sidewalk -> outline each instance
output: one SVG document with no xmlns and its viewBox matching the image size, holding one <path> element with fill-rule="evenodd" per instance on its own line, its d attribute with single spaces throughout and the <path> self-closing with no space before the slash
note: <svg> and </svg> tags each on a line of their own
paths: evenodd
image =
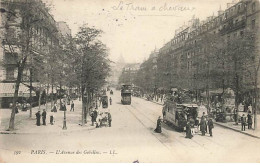
<svg viewBox="0 0 260 166">
<path fill-rule="evenodd" d="M 86 125 L 82 127 L 80 124 L 81 124 L 81 101 L 75 100 L 74 101 L 75 107 L 75 111 L 74 112 L 70 112 L 70 105 L 67 105 L 66 120 L 67 131 L 62 129 L 63 128 L 64 112 L 58 110 L 55 114 L 50 111 L 50 102 L 48 105 L 47 115 L 46 118 L 46 126 L 42 124 L 42 118 L 41 121 L 41 126 L 37 126 L 36 123 L 36 118 L 35 114 L 38 110 L 38 107 L 34 107 L 32 110 L 32 118 L 29 118 L 29 109 L 25 112 L 19 110 L 19 113 L 15 115 L 15 130 L 13 131 L 5 131 L 8 129 L 11 112 L 11 109 L 0 109 L 0 134 L 42 134 L 59 133 L 68 132 L 81 131 L 94 129 L 96 127 L 89 125 L 91 124 L 90 120 L 89 120 L 88 120 Z M 50 114 L 52 113 L 54 116 L 54 121 L 55 121 L 54 125 L 50 125 Z M 41 106 L 41 112 L 45 107 L 46 106 Z M 88 118 L 89 119 L 89 115 Z"/>
<path fill-rule="evenodd" d="M 258 123 L 257 128 L 256 130 L 252 129 L 248 129 L 247 127 L 248 127 L 247 125 L 245 131 L 241 131 L 241 123 L 240 123 L 237 125 L 235 125 L 235 122 L 228 122 L 224 123 L 220 122 L 214 122 L 215 124 L 225 128 L 230 129 L 234 131 L 239 132 L 246 135 L 260 139 L 260 115 L 257 115 L 257 121 Z M 253 125 L 252 127 L 254 127 Z"/>
<path fill-rule="evenodd" d="M 247 127 L 245 131 L 241 131 L 241 124 L 235 125 L 234 122 L 229 122 L 225 123 L 219 122 L 214 122 L 214 124 L 221 126 L 221 127 L 229 129 L 234 131 L 239 132 L 246 135 L 260 139 L 260 115 L 257 115 L 257 120 L 258 124 L 257 126 L 257 130 L 253 130 L 253 129 L 248 130 Z M 155 104 L 164 105 L 162 104 L 164 103 L 159 100 L 158 102 L 154 100 L 150 100 L 150 102 L 157 103 Z M 145 100 L 148 101 L 145 97 L 144 97 L 141 98 Z"/>
</svg>

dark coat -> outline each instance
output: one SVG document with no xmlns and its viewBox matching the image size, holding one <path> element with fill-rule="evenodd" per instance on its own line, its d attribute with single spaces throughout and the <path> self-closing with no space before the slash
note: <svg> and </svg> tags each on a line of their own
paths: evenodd
<svg viewBox="0 0 260 166">
<path fill-rule="evenodd" d="M 36 119 L 37 121 L 36 122 L 37 126 L 40 126 L 40 120 L 41 116 L 40 112 L 38 112 L 34 115 L 36 115 Z"/>
<path fill-rule="evenodd" d="M 249 113 L 247 116 L 247 120 L 248 124 L 252 124 L 252 117 Z"/>
<path fill-rule="evenodd" d="M 43 111 L 42 116 L 42 118 L 46 119 L 46 115 L 47 115 L 46 111 Z"/>
<path fill-rule="evenodd" d="M 206 131 L 206 125 L 207 127 L 206 120 L 204 119 L 202 119 L 200 123 L 200 131 Z"/>
<path fill-rule="evenodd" d="M 244 124 L 246 123 L 246 117 L 243 117 L 242 115 L 241 119 L 241 123 Z"/>
<path fill-rule="evenodd" d="M 209 119 L 208 121 L 208 125 L 209 129 L 215 128 L 214 127 L 214 125 L 212 119 Z"/>
<path fill-rule="evenodd" d="M 158 133 L 161 133 L 162 132 L 161 127 L 161 122 L 162 124 L 161 119 L 158 119 L 157 121 L 157 125 L 155 130 L 154 131 Z"/>
<path fill-rule="evenodd" d="M 187 122 L 186 127 L 186 138 L 190 138 L 191 139 L 193 137 L 191 131 L 191 123 L 189 122 Z"/>
</svg>

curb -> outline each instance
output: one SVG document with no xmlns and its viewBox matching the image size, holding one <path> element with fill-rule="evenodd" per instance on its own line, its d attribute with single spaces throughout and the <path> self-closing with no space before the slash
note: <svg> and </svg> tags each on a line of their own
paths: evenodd
<svg viewBox="0 0 260 166">
<path fill-rule="evenodd" d="M 36 133 L 24 132 L 8 131 L 0 131 L 0 134 L 53 134 L 68 133 L 77 132 L 81 131 L 92 130 L 96 128 L 95 126 L 89 126 L 87 127 L 75 130 L 63 130 L 55 132 L 51 132 L 45 133 L 46 132 L 42 133 L 37 133 L 35 132 Z"/>
<path fill-rule="evenodd" d="M 229 127 L 224 125 L 217 122 L 214 122 L 214 124 L 221 126 L 221 127 L 235 131 L 245 135 L 250 136 L 255 138 L 260 139 L 260 137 L 255 135 L 244 132 L 240 130 Z"/>
</svg>

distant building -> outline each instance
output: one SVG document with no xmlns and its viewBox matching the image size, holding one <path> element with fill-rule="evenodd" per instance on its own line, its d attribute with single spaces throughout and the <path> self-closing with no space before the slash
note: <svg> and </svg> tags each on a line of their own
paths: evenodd
<svg viewBox="0 0 260 166">
<path fill-rule="evenodd" d="M 140 63 L 130 63 L 128 64 L 127 64 L 123 67 L 122 72 L 119 79 L 119 83 L 122 84 L 132 84 L 134 83 L 134 79 L 137 73 L 140 68 Z"/>
</svg>

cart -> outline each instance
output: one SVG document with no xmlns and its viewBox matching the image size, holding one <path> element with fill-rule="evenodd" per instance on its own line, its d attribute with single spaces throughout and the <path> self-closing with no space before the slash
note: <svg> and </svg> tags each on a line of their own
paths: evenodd
<svg viewBox="0 0 260 166">
<path fill-rule="evenodd" d="M 101 119 L 99 119 L 100 125 L 99 123 L 99 127 L 106 126 L 104 127 L 108 127 L 109 123 L 108 122 L 108 112 L 105 112 L 101 114 Z"/>
</svg>

